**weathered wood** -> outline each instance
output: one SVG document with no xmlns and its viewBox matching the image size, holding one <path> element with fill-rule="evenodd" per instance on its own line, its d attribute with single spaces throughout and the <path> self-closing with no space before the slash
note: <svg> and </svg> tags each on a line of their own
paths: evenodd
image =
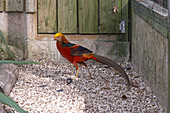
<svg viewBox="0 0 170 113">
<path fill-rule="evenodd" d="M 133 19 L 132 29 L 133 33 L 132 31 L 132 62 L 135 68 L 143 77 L 151 87 L 154 92 L 159 98 L 161 105 L 165 107 L 168 102 L 167 98 L 168 96 L 168 86 L 167 73 L 168 75 L 167 68 L 168 70 L 167 65 L 168 45 L 168 41 L 167 38 L 163 36 L 160 32 L 153 28 L 153 26 L 149 23 L 138 16 L 139 15 L 133 12 L 132 21 Z"/>
<path fill-rule="evenodd" d="M 56 10 L 57 12 L 56 4 L 56 0 L 38 0 L 38 33 L 56 33 L 57 31 L 57 24 L 56 19 L 57 21 L 57 17 Z"/>
<path fill-rule="evenodd" d="M 0 11 L 3 11 L 4 9 L 4 0 L 0 0 Z"/>
<path fill-rule="evenodd" d="M 168 37 L 168 102 L 167 109 L 167 113 L 170 113 L 170 26 L 168 28 L 167 39 Z M 168 0 L 168 24 L 170 25 L 170 0 Z"/>
<path fill-rule="evenodd" d="M 100 10 L 99 8 L 100 12 L 100 28 L 99 33 L 120 33 L 119 27 L 121 12 L 120 2 L 118 2 L 122 0 L 100 0 Z M 117 10 L 115 9 L 118 8 Z"/>
<path fill-rule="evenodd" d="M 32 13 L 36 12 L 36 0 L 26 0 L 25 7 L 26 5 L 26 12 L 32 12 Z"/>
<path fill-rule="evenodd" d="M 128 29 L 128 19 L 129 13 L 128 15 L 129 11 L 128 12 L 129 8 L 128 4 L 129 0 L 120 0 L 118 1 L 122 4 L 121 7 L 122 5 L 121 12 L 121 18 L 124 22 L 125 20 L 125 30 L 124 41 L 128 41 L 128 32 L 129 34 L 128 30 L 131 28 Z M 122 1 L 122 2 L 121 3 L 121 1 Z"/>
<path fill-rule="evenodd" d="M 24 11 L 24 0 L 6 0 L 6 9 L 4 10 L 9 11 L 15 11 L 20 12 Z"/>
<path fill-rule="evenodd" d="M 170 29 L 169 29 L 169 33 L 168 33 L 168 105 L 167 105 L 167 113 L 170 113 Z M 170 24 L 170 21 L 169 21 L 169 24 Z M 170 8 L 169 8 L 170 9 Z M 169 11 L 170 11 L 170 10 Z M 169 14 L 170 14 L 170 13 Z M 169 17 L 170 17 L 170 16 Z M 170 19 L 169 19 L 170 20 Z"/>
<path fill-rule="evenodd" d="M 166 17 L 164 17 L 159 14 L 158 14 L 155 12 L 146 7 L 140 3 L 139 3 L 135 0 L 133 0 L 133 5 L 132 3 L 134 11 L 136 14 L 137 14 L 143 19 L 147 22 L 158 31 L 163 35 L 166 37 L 167 37 L 167 31 L 168 33 L 167 29 L 169 24 L 168 23 L 168 18 Z M 138 9 L 139 8 L 141 9 Z"/>
<path fill-rule="evenodd" d="M 58 0 L 58 32 L 67 33 L 77 33 L 77 0 Z"/>
<path fill-rule="evenodd" d="M 98 33 L 98 0 L 80 0 L 78 1 L 79 3 L 79 33 L 86 33 L 93 34 Z"/>
</svg>

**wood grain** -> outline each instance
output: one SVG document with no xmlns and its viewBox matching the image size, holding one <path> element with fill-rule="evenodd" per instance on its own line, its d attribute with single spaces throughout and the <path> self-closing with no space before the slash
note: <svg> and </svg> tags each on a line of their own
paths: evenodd
<svg viewBox="0 0 170 113">
<path fill-rule="evenodd" d="M 79 33 L 95 34 L 98 33 L 98 0 L 79 0 Z"/>
<path fill-rule="evenodd" d="M 34 12 L 32 13 L 36 12 L 36 7 L 37 3 L 36 5 L 36 0 L 26 0 L 25 7 L 26 5 L 26 12 Z"/>
<path fill-rule="evenodd" d="M 3 1 L 5 0 L 0 0 L 0 11 L 4 11 L 4 2 Z"/>
<path fill-rule="evenodd" d="M 119 29 L 120 17 L 120 6 L 119 1 L 115 0 L 114 1 L 112 0 L 100 0 L 100 28 L 99 33 L 120 33 Z M 116 11 L 118 12 L 114 12 L 114 11 L 114 7 L 115 9 L 117 8 L 119 9 L 115 10 Z"/>
<path fill-rule="evenodd" d="M 6 0 L 6 9 L 4 10 L 9 11 L 15 11 L 20 12 L 24 11 L 24 0 Z"/>
<path fill-rule="evenodd" d="M 58 32 L 67 33 L 77 33 L 77 0 L 58 0 Z"/>
<path fill-rule="evenodd" d="M 57 18 L 56 11 L 57 11 L 56 4 L 56 0 L 38 0 L 38 33 L 56 33 L 57 31 L 57 21 L 56 23 Z"/>
</svg>

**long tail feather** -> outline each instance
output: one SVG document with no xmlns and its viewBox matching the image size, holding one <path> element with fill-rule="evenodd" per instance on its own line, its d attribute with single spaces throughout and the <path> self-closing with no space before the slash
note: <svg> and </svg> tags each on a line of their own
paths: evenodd
<svg viewBox="0 0 170 113">
<path fill-rule="evenodd" d="M 92 58 L 93 59 L 99 62 L 107 65 L 112 67 L 118 71 L 120 73 L 121 73 L 124 78 L 127 82 L 127 85 L 130 86 L 130 82 L 128 77 L 126 73 L 122 67 L 115 62 L 105 57 L 98 55 L 94 54 Z"/>
</svg>

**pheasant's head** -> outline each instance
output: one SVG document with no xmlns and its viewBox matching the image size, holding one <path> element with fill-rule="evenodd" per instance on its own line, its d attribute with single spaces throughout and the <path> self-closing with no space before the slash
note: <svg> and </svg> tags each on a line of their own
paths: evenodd
<svg viewBox="0 0 170 113">
<path fill-rule="evenodd" d="M 61 33 L 56 33 L 54 37 L 54 40 L 61 41 L 61 40 L 64 35 Z"/>
<path fill-rule="evenodd" d="M 54 37 L 54 40 L 57 40 L 59 42 L 69 43 L 69 42 L 62 33 L 56 33 Z"/>
</svg>

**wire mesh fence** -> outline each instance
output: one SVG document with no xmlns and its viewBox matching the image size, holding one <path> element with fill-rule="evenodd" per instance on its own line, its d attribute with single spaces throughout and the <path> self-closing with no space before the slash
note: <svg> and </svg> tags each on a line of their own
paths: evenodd
<svg viewBox="0 0 170 113">
<path fill-rule="evenodd" d="M 164 32 L 165 30 L 160 31 L 160 28 L 158 28 L 159 25 L 163 26 L 163 27 L 168 29 L 170 27 L 168 23 L 168 1 L 166 0 L 132 0 L 132 5 L 135 13 L 137 14 L 146 21 L 154 26 L 155 26 L 155 28 L 161 32 Z"/>
</svg>

